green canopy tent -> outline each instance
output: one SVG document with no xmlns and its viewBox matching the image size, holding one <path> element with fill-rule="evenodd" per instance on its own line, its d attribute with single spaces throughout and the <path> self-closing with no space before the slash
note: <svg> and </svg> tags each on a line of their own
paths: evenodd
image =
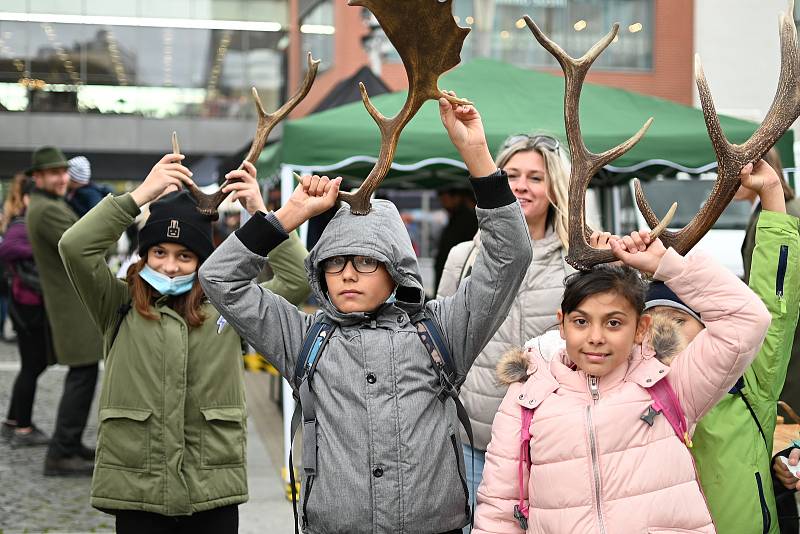
<svg viewBox="0 0 800 534">
<path fill-rule="evenodd" d="M 585 143 L 590 150 L 600 152 L 621 143 L 636 132 L 650 116 L 655 121 L 636 147 L 605 168 L 611 176 L 626 179 L 632 175 L 644 177 L 681 171 L 697 174 L 715 169 L 716 161 L 700 110 L 665 100 L 618 89 L 585 83 L 581 100 L 581 122 Z M 509 134 L 538 131 L 548 132 L 564 139 L 563 97 L 564 85 L 560 76 L 521 68 L 494 60 L 477 59 L 453 69 L 442 77 L 439 85 L 473 101 L 482 115 L 490 147 L 494 152 Z M 379 130 L 360 101 L 285 123 L 280 146 L 269 156 L 265 154 L 259 162 L 260 174 L 266 177 L 282 163 L 284 180 L 291 175 L 291 170 L 325 172 L 351 178 L 354 186 L 367 175 L 379 151 Z M 448 180 L 463 179 L 464 167 L 440 123 L 437 102 L 428 101 L 401 134 L 391 173 L 384 184 L 393 187 L 429 188 L 443 186 Z M 759 125 L 753 122 L 720 116 L 722 127 L 731 142 L 739 143 L 749 138 Z M 386 117 L 395 114 L 405 101 L 406 91 L 376 96 L 372 102 Z M 793 134 L 790 130 L 778 143 L 785 167 L 793 167 Z"/>
</svg>

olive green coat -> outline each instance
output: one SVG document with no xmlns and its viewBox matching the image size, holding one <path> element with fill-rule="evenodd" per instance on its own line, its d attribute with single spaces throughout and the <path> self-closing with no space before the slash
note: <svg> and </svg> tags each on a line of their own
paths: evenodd
<svg viewBox="0 0 800 534">
<path fill-rule="evenodd" d="M 199 327 L 189 329 L 183 318 L 169 307 L 169 297 L 161 297 L 152 308 L 159 320 L 148 320 L 133 309 L 125 315 L 112 346 L 107 350 L 105 372 L 100 399 L 98 448 L 91 493 L 91 505 L 104 510 L 125 509 L 147 511 L 169 516 L 190 514 L 248 500 L 246 465 L 246 418 L 241 341 L 234 329 L 225 323 L 209 302 L 202 307 L 207 320 Z M 106 198 L 63 235 L 59 247 L 68 273 L 84 303 L 103 332 L 108 346 L 119 319 L 119 307 L 131 301 L 127 283 L 114 277 L 104 262 L 103 254 L 140 212 L 130 195 Z M 285 243 L 289 246 L 273 252 L 270 258 L 276 277 L 266 284 L 297 303 L 309 293 L 302 262 L 307 253 L 296 238 Z"/>
<path fill-rule="evenodd" d="M 70 366 L 79 366 L 93 364 L 102 358 L 102 341 L 100 333 L 70 282 L 59 254 L 57 245 L 65 231 L 75 224 L 78 218 L 68 205 L 61 197 L 36 189 L 31 196 L 26 215 L 26 223 L 36 265 L 37 265 L 44 297 L 45 306 L 52 332 L 53 343 L 58 363 Z"/>
</svg>

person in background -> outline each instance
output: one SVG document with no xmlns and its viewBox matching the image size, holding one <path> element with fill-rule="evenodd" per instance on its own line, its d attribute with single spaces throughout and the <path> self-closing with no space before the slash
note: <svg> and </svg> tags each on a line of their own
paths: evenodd
<svg viewBox="0 0 800 534">
<path fill-rule="evenodd" d="M 33 186 L 33 181 L 23 174 L 18 174 L 14 178 L 4 204 L 2 222 L 4 238 L 0 244 L 0 260 L 11 273 L 11 281 L 9 314 L 16 330 L 21 366 L 11 391 L 11 398 L 7 417 L 0 427 L 0 433 L 15 447 L 47 445 L 50 438 L 31 421 L 38 378 L 47 367 L 51 354 L 49 329 L 32 249 L 27 234 L 24 216 Z"/>
<path fill-rule="evenodd" d="M 733 532 L 740 534 L 779 533 L 779 523 L 770 470 L 778 397 L 784 382 L 797 323 L 800 298 L 800 270 L 790 267 L 800 263 L 800 220 L 786 213 L 784 194 L 779 176 L 770 165 L 762 161 L 750 173 L 746 167 L 742 174 L 742 186 L 758 196 L 762 208 L 758 216 L 756 236 L 748 285 L 760 298 L 772 315 L 768 333 L 754 360 L 734 386 L 698 423 L 694 431 L 692 452 L 702 488 L 717 530 L 721 533 Z M 649 288 L 645 312 L 653 317 L 652 337 L 654 346 L 671 344 L 659 340 L 676 338 L 675 350 L 690 342 L 707 326 L 698 314 L 684 303 L 663 283 L 653 281 Z"/>
<path fill-rule="evenodd" d="M 97 204 L 107 195 L 113 191 L 106 186 L 96 184 L 91 182 L 91 166 L 89 160 L 84 156 L 76 156 L 68 161 L 68 172 L 69 176 L 68 189 L 66 200 L 70 206 L 79 218 L 84 215 Z"/>
<path fill-rule="evenodd" d="M 509 185 L 522 209 L 527 224 L 528 234 L 534 253 L 523 282 L 504 322 L 477 358 L 462 387 L 460 396 L 469 415 L 474 434 L 474 450 L 461 435 L 466 463 L 468 488 L 477 488 L 481 481 L 486 449 L 491 436 L 491 424 L 508 387 L 496 380 L 495 368 L 502 355 L 511 348 L 521 346 L 528 340 L 541 334 L 556 323 L 555 315 L 562 297 L 565 277 L 575 271 L 564 260 L 568 248 L 567 225 L 567 192 L 569 177 L 568 161 L 559 141 L 550 135 L 513 135 L 504 141 L 494 162 L 508 174 Z M 439 286 L 438 296 L 447 296 L 455 293 L 460 283 L 469 276 L 481 245 L 481 236 L 479 232 L 468 241 L 455 246 L 449 254 Z"/>
<path fill-rule="evenodd" d="M 48 476 L 91 475 L 94 465 L 94 448 L 85 447 L 81 442 L 86 425 L 98 377 L 98 362 L 102 356 L 102 340 L 98 329 L 69 281 L 58 251 L 58 243 L 64 232 L 79 219 L 64 199 L 69 183 L 68 162 L 60 149 L 53 147 L 43 147 L 33 152 L 32 165 L 27 174 L 32 175 L 35 184 L 25 216 L 29 238 L 40 277 L 45 306 L 51 329 L 55 353 L 58 363 L 69 367 L 57 413 L 55 427 L 46 456 L 44 473 Z"/>
<path fill-rule="evenodd" d="M 463 187 L 451 186 L 438 190 L 438 198 L 441 205 L 448 213 L 448 220 L 439 237 L 436 256 L 434 266 L 435 278 L 437 285 L 441 279 L 445 264 L 451 249 L 459 243 L 472 239 L 478 229 L 478 222 L 475 212 L 475 198 L 471 191 Z"/>
</svg>

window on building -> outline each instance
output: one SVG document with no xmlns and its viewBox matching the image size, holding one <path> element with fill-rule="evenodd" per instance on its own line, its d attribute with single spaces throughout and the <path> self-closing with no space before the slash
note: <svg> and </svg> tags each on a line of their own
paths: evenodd
<svg viewBox="0 0 800 534">
<path fill-rule="evenodd" d="M 647 70 L 652 68 L 654 16 L 654 0 L 454 0 L 454 13 L 459 24 L 473 29 L 466 41 L 462 58 L 489 57 L 523 66 L 536 67 L 557 67 L 557 63 L 548 52 L 540 46 L 524 23 L 523 16 L 528 14 L 541 29 L 573 56 L 580 57 L 598 40 L 610 30 L 614 22 L 620 22 L 620 30 L 617 38 L 600 57 L 595 64 L 594 69 L 620 69 Z"/>
<path fill-rule="evenodd" d="M 302 59 L 304 71 L 307 64 L 305 55 L 310 50 L 314 57 L 320 60 L 319 72 L 321 72 L 331 67 L 334 54 L 334 35 L 335 31 L 334 20 L 334 5 L 333 0 L 309 0 L 301 3 L 301 7 L 305 10 L 300 12 L 301 22 L 301 49 L 303 53 Z"/>
<path fill-rule="evenodd" d="M 155 10 L 163 1 L 143 0 L 121 4 L 89 0 L 49 2 L 29 0 L 29 13 L 39 14 L 50 8 L 44 19 L 36 22 L 0 21 L 0 111 L 49 111 L 140 115 L 145 117 L 196 116 L 238 118 L 255 116 L 250 87 L 256 87 L 266 109 L 274 109 L 280 104 L 284 81 L 282 65 L 285 45 L 286 7 L 288 0 L 176 0 L 168 8 Z M 82 14 L 80 21 L 68 17 L 76 4 L 85 9 L 94 5 L 98 10 Z M 136 19 L 146 9 L 159 13 L 159 22 Z M 176 28 L 170 25 L 171 19 L 181 19 Z M 130 22 L 107 17 L 131 17 Z"/>
</svg>

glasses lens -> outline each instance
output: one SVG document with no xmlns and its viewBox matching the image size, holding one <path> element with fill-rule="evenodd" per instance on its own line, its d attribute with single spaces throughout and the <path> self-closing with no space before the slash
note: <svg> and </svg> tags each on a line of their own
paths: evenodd
<svg viewBox="0 0 800 534">
<path fill-rule="evenodd" d="M 347 259 L 345 256 L 336 256 L 327 259 L 323 261 L 323 269 L 326 273 L 333 274 L 337 273 L 342 271 L 346 265 Z"/>
<path fill-rule="evenodd" d="M 354 256 L 353 259 L 353 264 L 355 268 L 358 272 L 363 274 L 375 272 L 377 269 L 379 261 L 374 258 L 362 256 Z"/>
</svg>

